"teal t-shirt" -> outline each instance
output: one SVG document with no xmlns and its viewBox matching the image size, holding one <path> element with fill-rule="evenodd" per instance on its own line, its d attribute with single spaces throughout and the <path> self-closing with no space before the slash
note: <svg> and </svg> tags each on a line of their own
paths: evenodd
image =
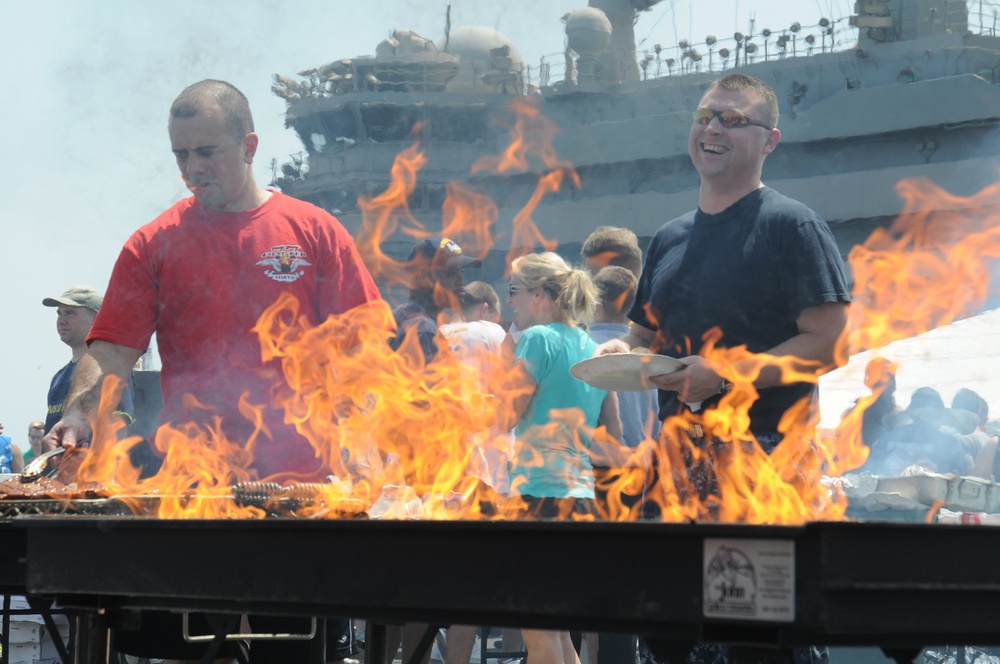
<svg viewBox="0 0 1000 664">
<path fill-rule="evenodd" d="M 591 440 L 589 430 L 597 425 L 602 404 L 608 392 L 590 386 L 570 375 L 570 367 L 578 362 L 591 357 L 597 344 L 582 330 L 559 323 L 537 325 L 525 330 L 515 349 L 515 354 L 538 385 L 515 431 L 517 438 L 510 476 L 512 493 L 540 497 L 558 497 L 594 498 L 594 478 L 588 452 Z"/>
</svg>

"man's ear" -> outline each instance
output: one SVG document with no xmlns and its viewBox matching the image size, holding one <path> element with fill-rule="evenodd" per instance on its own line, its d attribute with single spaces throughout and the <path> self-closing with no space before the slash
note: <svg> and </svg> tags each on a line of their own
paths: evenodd
<svg viewBox="0 0 1000 664">
<path fill-rule="evenodd" d="M 781 138 L 781 132 L 776 127 L 775 129 L 769 130 L 767 140 L 764 145 L 763 150 L 763 154 L 767 155 L 774 151 Z"/>
<path fill-rule="evenodd" d="M 244 139 L 245 161 L 248 164 L 252 164 L 257 149 L 259 144 L 259 138 L 257 134 L 250 132 Z"/>
</svg>

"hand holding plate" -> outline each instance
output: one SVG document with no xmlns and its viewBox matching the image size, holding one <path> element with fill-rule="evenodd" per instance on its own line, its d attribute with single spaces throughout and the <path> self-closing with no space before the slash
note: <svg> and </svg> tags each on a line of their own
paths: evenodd
<svg viewBox="0 0 1000 664">
<path fill-rule="evenodd" d="M 662 375 L 650 376 L 650 382 L 660 389 L 677 392 L 681 400 L 688 403 L 702 401 L 718 394 L 722 379 L 710 366 L 704 358 L 697 356 L 689 356 L 679 360 L 686 366 L 678 371 Z"/>
</svg>

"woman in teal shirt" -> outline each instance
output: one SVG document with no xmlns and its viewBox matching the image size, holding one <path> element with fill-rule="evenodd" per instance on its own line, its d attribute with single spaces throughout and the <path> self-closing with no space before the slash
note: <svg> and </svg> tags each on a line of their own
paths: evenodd
<svg viewBox="0 0 1000 664">
<path fill-rule="evenodd" d="M 561 257 L 551 252 L 524 256 L 513 261 L 508 302 L 514 313 L 514 324 L 523 332 L 513 352 L 520 365 L 518 395 L 513 404 L 517 419 L 515 452 L 510 474 L 511 504 L 537 518 L 594 518 L 594 477 L 588 453 L 592 431 L 600 422 L 617 441 L 622 437 L 616 394 L 592 387 L 570 375 L 570 366 L 592 356 L 596 345 L 582 327 L 590 323 L 599 296 L 587 272 L 570 268 Z M 580 662 L 567 633 L 524 629 L 523 633 L 530 663 L 572 664 Z"/>
</svg>

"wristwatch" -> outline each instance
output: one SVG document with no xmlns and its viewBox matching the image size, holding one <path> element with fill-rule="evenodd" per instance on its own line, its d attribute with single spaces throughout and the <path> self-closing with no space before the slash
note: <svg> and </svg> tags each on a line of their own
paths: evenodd
<svg viewBox="0 0 1000 664">
<path fill-rule="evenodd" d="M 729 381 L 722 377 L 718 392 L 719 395 L 725 395 L 729 394 L 733 387 L 733 383 Z"/>
</svg>

